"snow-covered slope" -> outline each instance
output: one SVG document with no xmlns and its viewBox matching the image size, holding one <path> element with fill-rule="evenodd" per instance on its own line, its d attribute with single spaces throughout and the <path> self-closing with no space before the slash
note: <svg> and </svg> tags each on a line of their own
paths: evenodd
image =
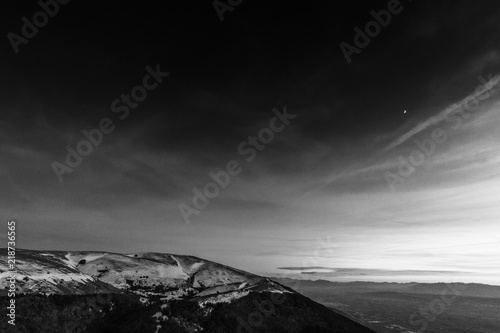
<svg viewBox="0 0 500 333">
<path fill-rule="evenodd" d="M 154 297 L 165 301 L 188 297 L 204 303 L 221 301 L 226 302 L 246 294 L 250 291 L 261 292 L 292 292 L 286 288 L 266 278 L 196 257 L 159 253 L 144 253 L 122 254 L 103 252 L 73 252 L 18 250 L 16 254 L 17 281 L 18 293 L 80 294 L 102 292 L 115 292 L 119 290 L 127 290 L 143 296 L 145 300 Z M 6 257 L 0 254 L 0 277 L 8 276 Z M 0 289 L 5 293 L 7 289 L 7 279 L 1 278 Z"/>
<path fill-rule="evenodd" d="M 80 294 L 117 292 L 117 290 L 108 284 L 102 283 L 99 279 L 78 270 L 77 266 L 69 257 L 68 253 L 56 251 L 46 252 L 41 252 L 17 249 L 16 253 L 15 266 L 17 272 L 16 277 L 16 281 L 17 293 L 36 294 Z M 7 294 L 8 282 L 6 278 L 10 275 L 7 264 L 7 258 L 4 251 L 0 255 L 0 296 Z"/>
</svg>

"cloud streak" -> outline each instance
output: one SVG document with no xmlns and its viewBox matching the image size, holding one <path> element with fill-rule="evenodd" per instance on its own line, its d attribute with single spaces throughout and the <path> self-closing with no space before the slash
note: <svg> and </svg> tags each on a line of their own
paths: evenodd
<svg viewBox="0 0 500 333">
<path fill-rule="evenodd" d="M 443 121 L 454 114 L 461 112 L 470 100 L 477 98 L 490 91 L 494 94 L 498 92 L 498 90 L 493 91 L 494 87 L 500 83 L 500 74 L 488 80 L 484 85 L 478 87 L 475 91 L 460 101 L 449 106 L 436 115 L 433 116 L 420 123 L 416 126 L 396 139 L 383 150 L 385 152 L 389 151 L 406 142 L 414 136 L 430 127 L 442 122 Z M 480 98 L 478 99 L 484 100 L 484 98 Z"/>
<path fill-rule="evenodd" d="M 398 276 L 402 275 L 413 276 L 436 275 L 474 275 L 477 273 L 463 271 L 443 270 L 399 270 L 381 269 L 359 268 L 344 268 L 322 267 L 278 267 L 279 270 L 298 271 L 302 274 L 319 275 L 331 277 L 340 276 L 361 276 L 365 275 L 378 276 Z"/>
</svg>

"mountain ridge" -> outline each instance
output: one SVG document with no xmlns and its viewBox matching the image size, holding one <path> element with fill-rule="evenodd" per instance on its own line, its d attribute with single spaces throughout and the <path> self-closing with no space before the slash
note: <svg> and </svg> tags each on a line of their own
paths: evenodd
<svg viewBox="0 0 500 333">
<path fill-rule="evenodd" d="M 20 305 L 48 309 L 46 315 L 53 315 L 55 321 L 64 327 L 59 331 L 91 332 L 112 332 L 120 326 L 120 332 L 213 332 L 216 326 L 219 332 L 299 332 L 306 331 L 356 333 L 374 333 L 370 329 L 340 314 L 329 310 L 290 288 L 268 278 L 211 261 L 192 256 L 153 252 L 143 252 L 122 254 L 102 251 L 41 251 L 16 249 L 16 298 Z M 47 325 L 47 332 L 58 332 L 58 328 L 40 319 L 21 317 L 23 312 L 31 312 L 25 309 L 19 313 L 18 323 L 27 324 L 26 328 L 42 333 Z M 2 251 L 0 257 L 0 277 L 7 275 L 6 251 Z M 0 281 L 0 296 L 5 303 L 8 282 L 3 277 Z M 70 315 L 65 309 L 73 309 Z"/>
<path fill-rule="evenodd" d="M 271 277 L 272 279 L 285 285 L 292 284 L 298 286 L 299 290 L 301 286 L 308 288 L 330 288 L 347 291 L 353 290 L 359 292 L 366 290 L 366 292 L 372 292 L 376 290 L 387 292 L 391 291 L 395 292 L 415 294 L 439 294 L 444 289 L 450 287 L 459 290 L 461 295 L 475 297 L 496 298 L 500 298 L 500 286 L 477 283 L 449 282 L 424 283 L 416 282 L 403 282 L 405 283 L 394 282 L 351 281 L 347 282 L 330 281 L 321 279 L 316 280 L 296 279 L 276 277 Z"/>
</svg>

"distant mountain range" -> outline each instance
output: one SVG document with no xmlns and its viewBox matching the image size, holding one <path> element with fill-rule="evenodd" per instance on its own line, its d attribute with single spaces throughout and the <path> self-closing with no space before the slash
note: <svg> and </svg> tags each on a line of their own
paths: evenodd
<svg viewBox="0 0 500 333">
<path fill-rule="evenodd" d="M 142 253 L 122 254 L 103 252 L 34 251 L 17 249 L 16 254 L 16 330 L 4 320 L 0 321 L 0 331 L 31 332 L 152 332 L 310 332 L 373 333 L 374 331 L 337 312 L 332 311 L 287 287 L 270 279 L 196 257 L 159 253 Z M 6 250 L 2 249 L 0 256 L 0 302 L 4 310 L 8 303 L 8 277 Z"/>
<path fill-rule="evenodd" d="M 482 284 L 468 283 L 418 283 L 414 282 L 410 283 L 368 282 L 356 281 L 358 282 L 335 282 L 324 280 L 301 280 L 282 278 L 274 278 L 272 279 L 286 285 L 292 285 L 300 292 L 301 289 L 313 290 L 311 289 L 331 290 L 337 293 L 348 293 L 353 292 L 357 293 L 370 292 L 394 292 L 412 294 L 416 294 L 439 295 L 444 290 L 449 288 L 457 290 L 461 296 L 473 297 L 496 298 L 500 298 L 500 286 L 495 286 Z"/>
<path fill-rule="evenodd" d="M 358 322 L 363 323 L 380 333 L 414 333 L 418 332 L 433 333 L 500 333 L 500 286 L 468 283 L 395 283 L 355 282 L 333 282 L 322 280 L 300 280 L 272 278 L 283 285 L 292 286 L 298 292 L 336 311 L 341 310 L 343 314 Z"/>
</svg>

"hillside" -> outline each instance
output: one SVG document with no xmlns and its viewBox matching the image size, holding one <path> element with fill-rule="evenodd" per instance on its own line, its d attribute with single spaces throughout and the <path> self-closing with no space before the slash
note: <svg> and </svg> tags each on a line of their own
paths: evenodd
<svg viewBox="0 0 500 333">
<path fill-rule="evenodd" d="M 368 333 L 373 331 L 325 307 L 270 279 L 196 257 L 159 253 L 140 253 L 122 254 L 103 252 L 75 252 L 18 250 L 16 254 L 17 317 L 16 326 L 19 332 L 239 332 L 353 332 Z M 0 285 L 2 306 L 7 305 L 7 272 L 5 250 L 0 257 Z M 0 327 L 4 332 L 8 327 L 4 321 Z"/>
</svg>

